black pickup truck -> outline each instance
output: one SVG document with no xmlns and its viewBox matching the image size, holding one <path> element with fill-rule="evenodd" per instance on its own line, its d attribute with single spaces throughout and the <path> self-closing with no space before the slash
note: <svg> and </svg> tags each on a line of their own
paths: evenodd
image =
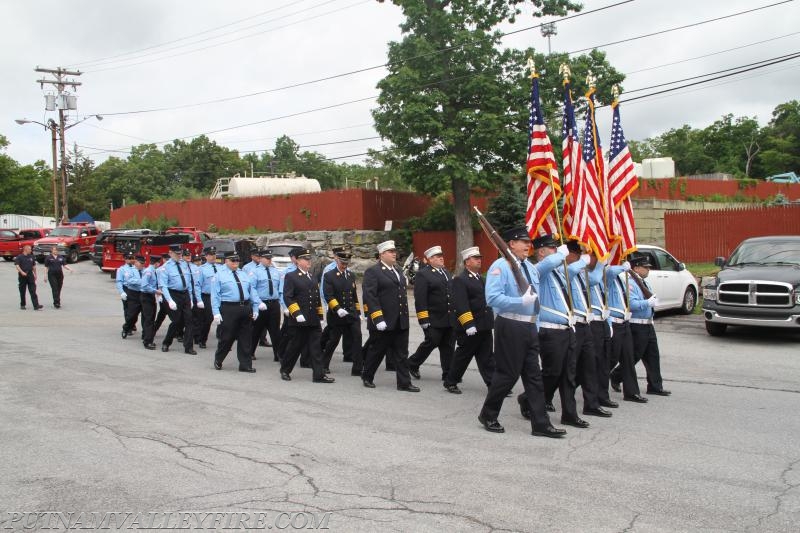
<svg viewBox="0 0 800 533">
<path fill-rule="evenodd" d="M 718 257 L 715 262 L 721 269 L 712 282 L 703 287 L 703 312 L 707 332 L 713 336 L 723 335 L 729 325 L 790 328 L 800 332 L 800 236 L 767 236 L 747 239 L 740 244 L 729 258 Z"/>
</svg>

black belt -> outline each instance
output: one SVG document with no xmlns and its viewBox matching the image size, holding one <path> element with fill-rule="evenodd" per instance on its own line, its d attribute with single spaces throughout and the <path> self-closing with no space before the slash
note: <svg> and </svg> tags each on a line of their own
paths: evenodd
<svg viewBox="0 0 800 533">
<path fill-rule="evenodd" d="M 171 293 L 185 294 L 189 291 L 185 290 L 169 289 L 170 294 Z"/>
<path fill-rule="evenodd" d="M 126 290 L 132 292 L 136 293 L 140 293 L 141 291 L 126 287 L 125 288 Z"/>
<path fill-rule="evenodd" d="M 235 306 L 239 306 L 243 307 L 252 305 L 250 301 L 243 301 L 239 302 L 239 301 L 234 302 L 225 301 L 221 302 L 221 305 Z"/>
</svg>

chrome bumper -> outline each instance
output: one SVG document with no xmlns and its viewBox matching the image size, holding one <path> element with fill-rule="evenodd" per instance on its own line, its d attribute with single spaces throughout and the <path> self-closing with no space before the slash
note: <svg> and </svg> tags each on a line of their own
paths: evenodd
<svg viewBox="0 0 800 533">
<path fill-rule="evenodd" d="M 775 319 L 743 318 L 738 317 L 722 316 L 715 310 L 711 310 L 703 309 L 703 315 L 706 321 L 723 324 L 743 326 L 771 327 L 786 328 L 800 328 L 800 314 L 789 315 L 787 319 Z"/>
</svg>

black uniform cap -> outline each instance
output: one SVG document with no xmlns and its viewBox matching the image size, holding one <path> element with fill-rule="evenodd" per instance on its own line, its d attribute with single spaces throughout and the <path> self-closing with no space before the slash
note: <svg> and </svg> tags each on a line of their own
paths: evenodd
<svg viewBox="0 0 800 533">
<path fill-rule="evenodd" d="M 216 248 L 212 246 L 204 249 L 203 252 L 206 255 L 216 255 Z"/>
<path fill-rule="evenodd" d="M 183 249 L 182 254 L 183 257 L 191 257 L 192 255 L 191 250 L 187 249 Z"/>
<path fill-rule="evenodd" d="M 629 255 L 627 259 L 632 267 L 653 267 L 650 255 L 640 252 L 634 252 Z"/>
<path fill-rule="evenodd" d="M 145 263 L 147 260 L 145 256 L 143 255 L 137 255 L 133 258 L 137 261 L 141 263 Z"/>
<path fill-rule="evenodd" d="M 507 230 L 503 232 L 502 236 L 505 241 L 508 242 L 512 240 L 531 240 L 526 227 L 524 226 L 519 226 Z"/>
<path fill-rule="evenodd" d="M 264 248 L 260 250 L 260 256 L 266 258 L 271 259 L 273 256 L 273 252 L 271 248 Z"/>
<path fill-rule="evenodd" d="M 226 252 L 223 259 L 235 261 L 239 261 L 240 257 L 238 253 L 234 251 L 235 252 Z"/>
<path fill-rule="evenodd" d="M 533 245 L 534 249 L 545 247 L 558 247 L 559 244 L 552 235 L 544 235 L 540 236 L 533 240 Z"/>
<path fill-rule="evenodd" d="M 171 244 L 173 245 L 169 245 L 169 251 L 172 252 L 180 253 L 182 248 L 181 245 L 177 244 Z"/>
<path fill-rule="evenodd" d="M 569 240 L 566 244 L 569 251 L 569 252 L 578 254 L 582 254 L 583 252 L 581 248 L 580 243 L 576 240 Z"/>
<path fill-rule="evenodd" d="M 124 255 L 124 259 L 127 260 L 134 259 L 135 257 L 133 253 L 127 253 Z"/>
</svg>

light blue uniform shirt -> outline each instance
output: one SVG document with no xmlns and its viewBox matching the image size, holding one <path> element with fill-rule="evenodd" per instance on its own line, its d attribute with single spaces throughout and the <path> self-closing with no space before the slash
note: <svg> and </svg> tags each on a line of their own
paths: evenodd
<svg viewBox="0 0 800 533">
<path fill-rule="evenodd" d="M 242 267 L 241 266 L 241 270 L 250 275 L 252 271 L 261 266 L 260 264 L 252 260 L 246 264 Z"/>
<path fill-rule="evenodd" d="M 132 266 L 127 264 L 127 263 L 117 269 L 115 277 L 115 285 L 118 293 L 122 294 L 125 292 L 124 289 L 125 281 L 130 278 L 131 270 L 136 268 Z"/>
<path fill-rule="evenodd" d="M 565 325 L 569 324 L 569 318 L 568 296 L 565 296 L 561 288 L 563 283 L 564 290 L 567 290 L 567 282 L 564 277 L 562 265 L 565 256 L 558 252 L 554 252 L 535 265 L 542 265 L 539 271 L 540 281 L 539 295 L 541 302 L 541 309 L 537 321 Z M 571 277 L 586 263 L 579 260 L 572 264 L 568 270 Z M 555 255 L 556 259 L 552 259 Z"/>
<path fill-rule="evenodd" d="M 621 278 L 624 268 L 620 266 L 615 266 L 606 268 L 607 300 L 611 318 L 612 317 L 621 319 L 625 319 L 625 283 Z"/>
<path fill-rule="evenodd" d="M 215 315 L 220 314 L 220 306 L 222 302 L 240 302 L 240 295 L 236 280 L 231 269 L 226 266 L 218 268 L 218 272 L 212 285 L 211 299 L 212 307 L 212 313 Z M 261 301 L 256 291 L 249 275 L 238 268 L 236 272 L 240 282 L 243 296 L 245 301 L 249 300 L 251 305 L 253 315 L 258 316 L 258 307 Z"/>
<path fill-rule="evenodd" d="M 201 292 L 204 294 L 211 294 L 213 281 L 216 276 L 217 271 L 223 267 L 214 263 L 207 262 L 200 267 L 200 270 L 202 275 Z"/>
<path fill-rule="evenodd" d="M 498 258 L 490 267 L 487 274 L 485 291 L 487 304 L 492 307 L 496 315 L 502 313 L 512 313 L 520 315 L 531 316 L 536 314 L 538 303 L 523 305 L 519 290 L 508 262 L 503 258 Z M 561 254 L 555 253 L 535 265 L 526 260 L 523 265 L 530 275 L 534 292 L 538 293 L 540 276 L 556 267 L 563 258 Z"/>
<path fill-rule="evenodd" d="M 282 294 L 282 276 L 276 267 L 272 266 L 267 267 L 260 265 L 251 271 L 250 275 L 251 279 L 255 285 L 259 297 L 262 301 L 273 300 L 278 300 L 280 294 Z M 270 291 L 270 279 L 272 282 L 272 291 Z"/>
<path fill-rule="evenodd" d="M 585 272 L 588 264 L 580 259 L 569 265 L 568 270 L 570 275 L 573 303 L 573 311 L 578 319 L 586 317 L 589 306 L 587 299 L 587 291 L 588 285 Z"/>
<path fill-rule="evenodd" d="M 170 259 L 157 269 L 158 283 L 164 297 L 168 302 L 173 300 L 169 292 L 171 290 L 183 291 L 184 290 L 188 291 L 191 297 L 192 283 L 192 278 L 190 275 L 189 265 L 184 261 L 177 262 Z M 199 293 L 199 286 L 197 278 L 194 279 L 196 293 Z M 181 277 L 181 272 L 183 275 L 183 280 Z"/>
<path fill-rule="evenodd" d="M 154 265 L 149 265 L 147 268 L 143 269 L 142 281 L 141 286 L 141 291 L 145 293 L 152 294 L 157 290 L 157 281 L 156 270 Z"/>
<path fill-rule="evenodd" d="M 284 300 L 283 290 L 284 288 L 284 278 L 293 271 L 297 270 L 297 265 L 293 263 L 287 267 L 283 272 L 280 279 L 281 280 L 280 285 L 279 294 L 279 298 L 281 306 L 284 310 L 286 307 Z"/>
<path fill-rule="evenodd" d="M 653 308 L 650 307 L 639 286 L 629 277 L 630 298 L 629 307 L 633 318 L 640 319 L 649 319 L 653 317 L 654 312 Z M 647 288 L 652 292 L 652 288 L 646 280 L 643 280 Z"/>
<path fill-rule="evenodd" d="M 321 279 L 319 284 L 320 288 L 320 299 L 322 303 L 324 310 L 327 310 L 327 300 L 324 295 L 324 284 Z M 333 261 L 326 266 L 323 271 L 322 276 L 324 278 L 325 273 L 337 268 L 337 265 L 335 261 Z"/>
</svg>

